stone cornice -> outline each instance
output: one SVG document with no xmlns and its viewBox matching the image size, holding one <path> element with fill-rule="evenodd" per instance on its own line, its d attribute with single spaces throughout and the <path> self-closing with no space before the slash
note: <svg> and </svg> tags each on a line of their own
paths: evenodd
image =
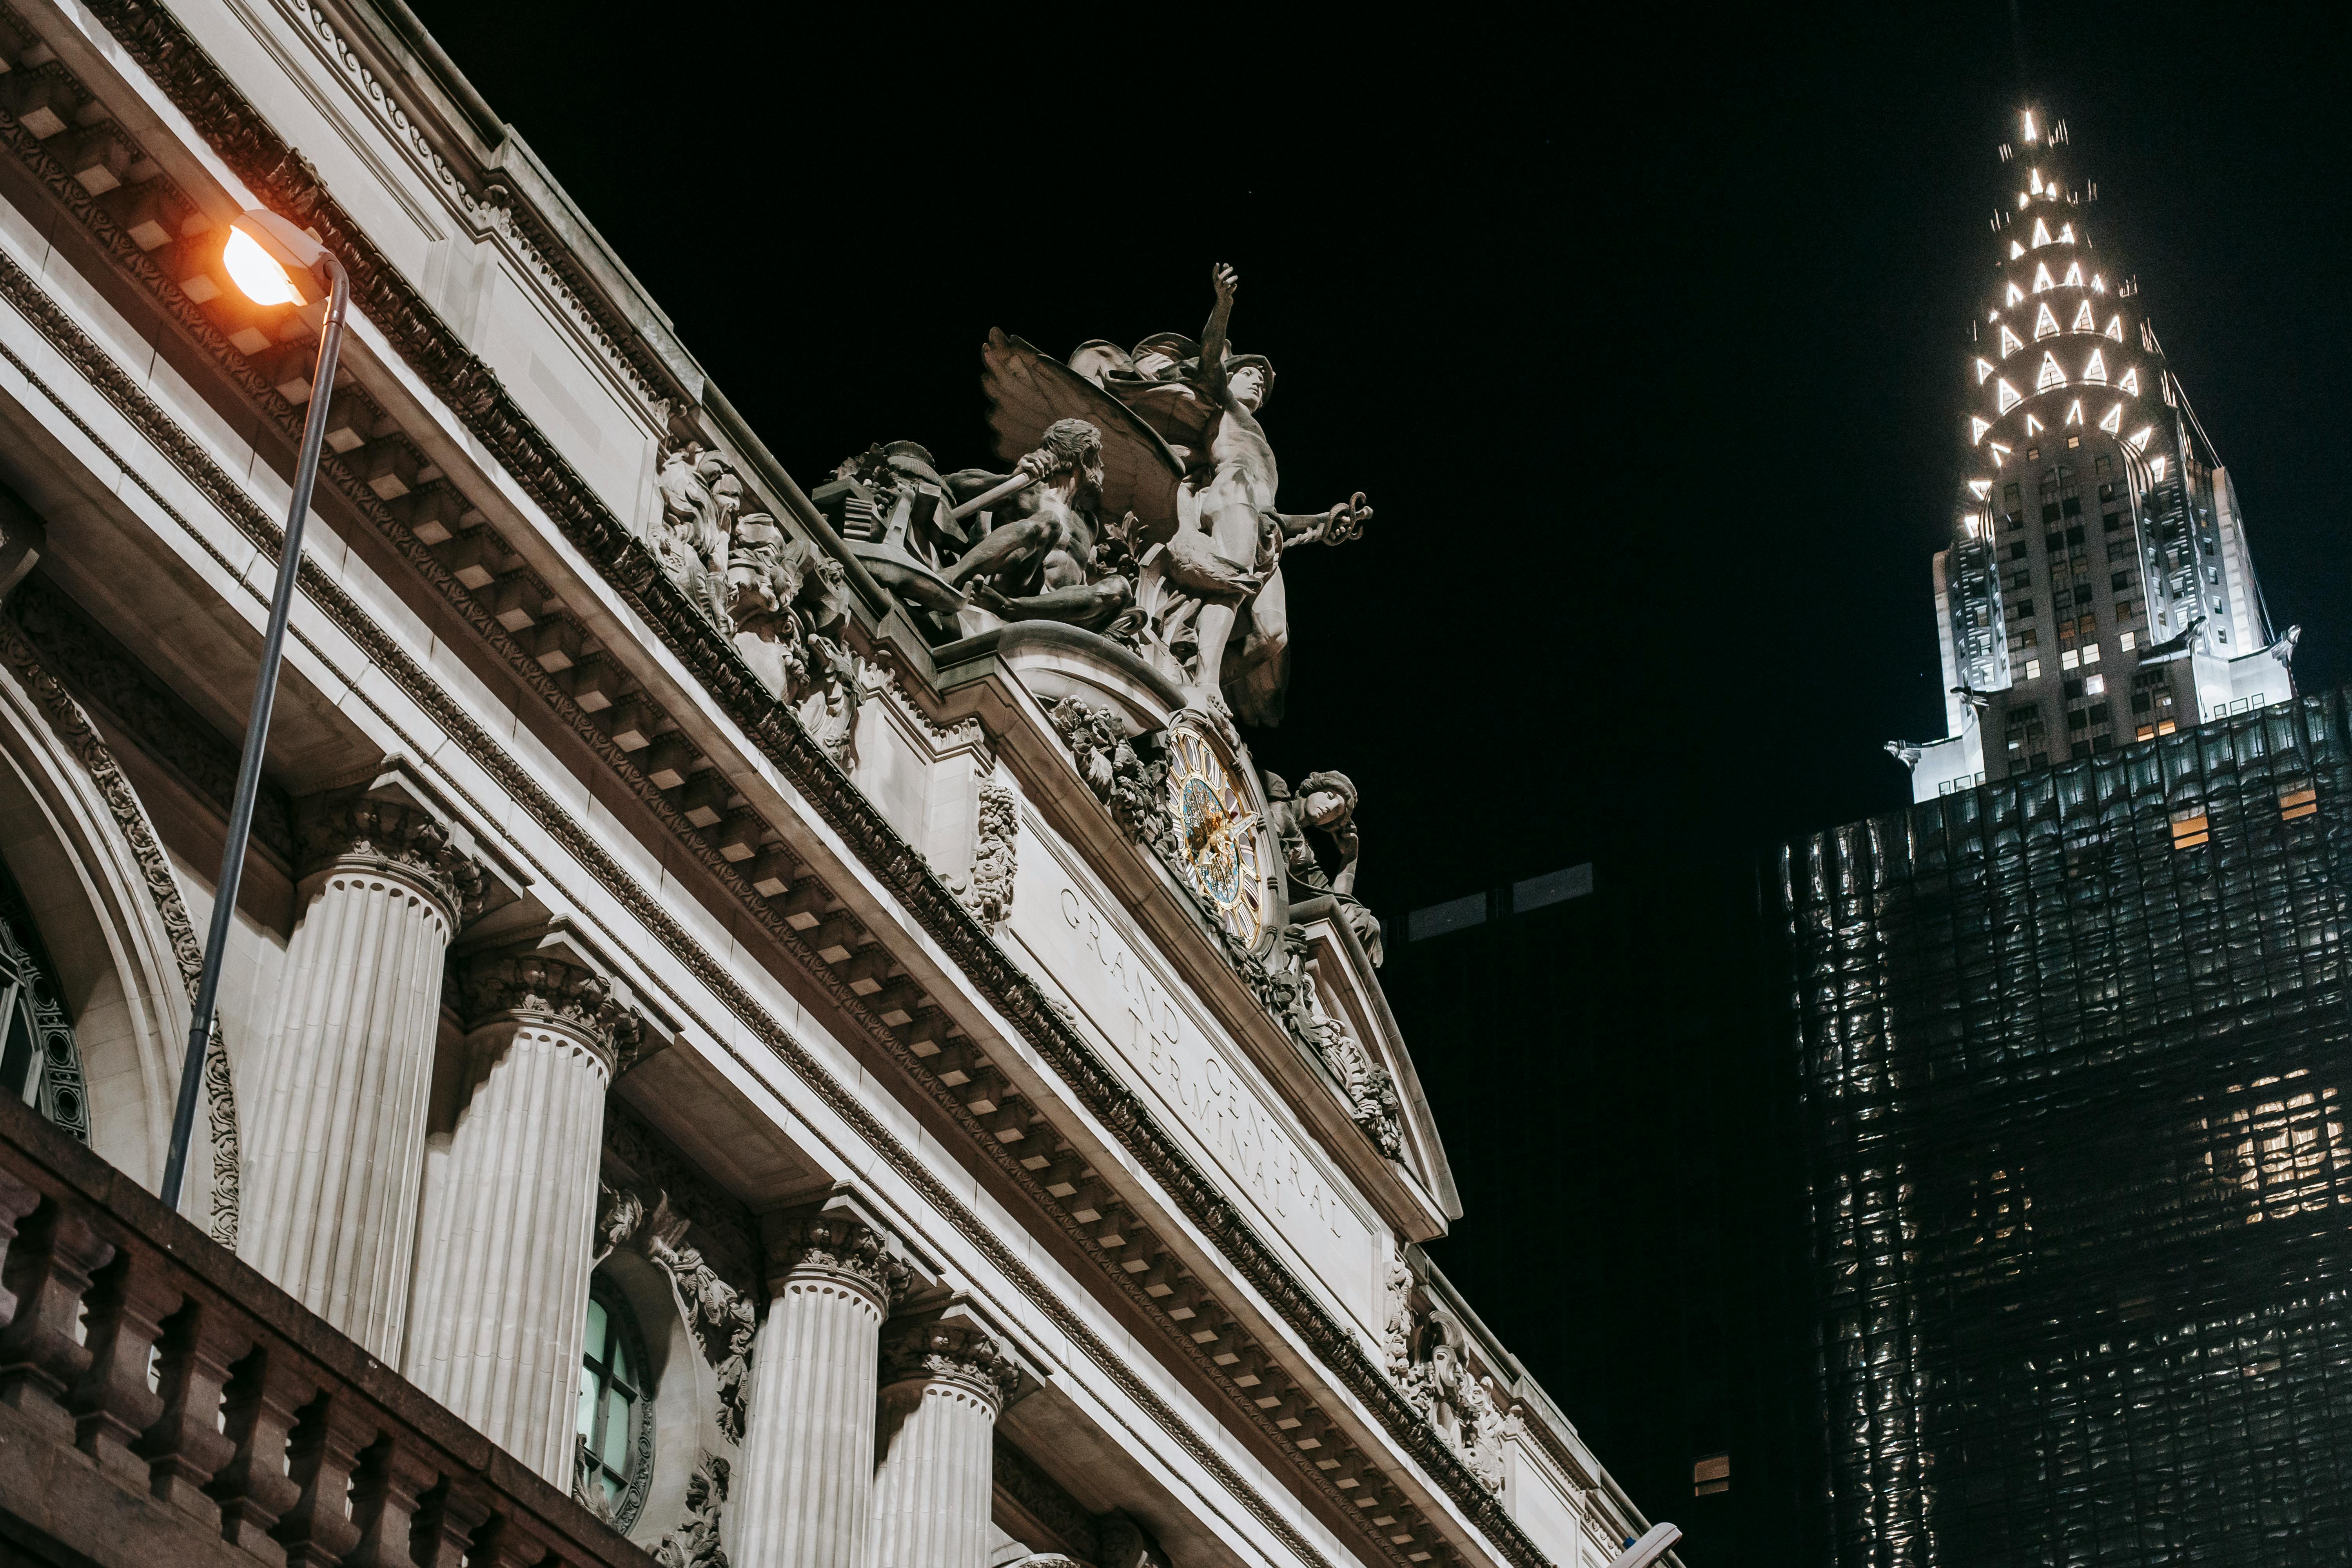
<svg viewBox="0 0 2352 1568">
<path fill-rule="evenodd" d="M 1115 1133 L 1186 1215 L 1452 1500 L 1512 1562 L 1533 1567 L 1542 1555 L 1388 1382 L 1347 1327 L 1331 1314 L 1040 992 L 749 669 L 730 643 L 665 577 L 652 556 L 543 437 L 488 368 L 453 334 L 170 15 L 144 0 L 96 0 L 92 13 L 246 184 L 280 212 L 316 230 L 352 272 L 354 300 L 423 380 L 677 656 L 698 673 L 711 699 L 805 797 L 883 889 L 898 900 L 979 990 L 1061 1076 L 1076 1100 Z M 299 417 L 106 216 L 62 176 L 36 141 L 0 115 L 9 150 L 49 168 L 41 176 L 255 401 L 290 428 Z M 467 624 L 626 778 L 635 768 L 478 607 L 467 605 Z M 782 949 L 840 1001 L 843 1013 L 917 1075 L 922 1066 L 786 927 L 772 926 Z M 447 572 L 338 463 L 321 471 L 436 585 L 446 584 Z M 1060 1211 L 974 1121 L 974 1142 L 1053 1214 Z M 312 598 L 365 618 L 311 563 L 301 576 Z M 711 850 L 712 875 L 754 908 L 761 901 Z M 702 843 L 655 791 L 639 793 L 684 841 Z M 443 701 L 426 707 L 452 732 L 474 727 Z M 720 971 L 700 976 L 723 995 L 740 990 Z M 884 1143 L 891 1135 L 868 1116 L 851 1120 Z M 675 927 L 657 909 L 636 911 L 651 927 Z M 223 503 L 241 521 L 250 503 Z M 535 787 L 505 780 L 520 795 Z"/>
</svg>

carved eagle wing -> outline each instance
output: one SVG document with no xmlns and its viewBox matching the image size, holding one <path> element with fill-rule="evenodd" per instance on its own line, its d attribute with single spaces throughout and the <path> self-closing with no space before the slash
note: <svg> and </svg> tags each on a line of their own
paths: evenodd
<svg viewBox="0 0 2352 1568">
<path fill-rule="evenodd" d="M 999 457 L 1009 464 L 1037 447 L 1046 427 L 1061 417 L 1085 419 L 1101 432 L 1105 475 L 1103 496 L 1105 512 L 1113 521 L 1130 510 L 1139 521 L 1141 540 L 1154 542 L 1172 536 L 1179 522 L 1178 495 L 1184 467 L 1164 439 L 1133 412 L 1102 388 L 1016 337 L 992 329 L 983 351 L 983 389 L 990 402 L 989 420 Z"/>
</svg>

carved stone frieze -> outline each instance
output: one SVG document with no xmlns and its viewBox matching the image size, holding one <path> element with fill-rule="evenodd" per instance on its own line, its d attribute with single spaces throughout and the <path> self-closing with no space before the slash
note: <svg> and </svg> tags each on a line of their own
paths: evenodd
<svg viewBox="0 0 2352 1568">
<path fill-rule="evenodd" d="M 294 813 L 299 869 L 304 875 L 337 867 L 377 869 L 404 877 L 440 900 L 455 926 L 461 926 L 482 910 L 488 883 L 483 864 L 457 844 L 448 822 L 420 802 L 376 781 L 307 798 L 298 803 Z"/>
<path fill-rule="evenodd" d="M 886 1326 L 881 1342 L 881 1384 L 918 1379 L 952 1381 L 972 1390 L 1001 1409 L 1017 1389 L 1020 1366 L 982 1325 L 965 1320 L 920 1318 L 896 1321 Z"/>
</svg>

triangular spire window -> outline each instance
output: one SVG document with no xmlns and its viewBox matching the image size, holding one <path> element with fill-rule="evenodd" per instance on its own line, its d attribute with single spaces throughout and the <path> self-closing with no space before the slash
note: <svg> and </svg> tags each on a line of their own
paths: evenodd
<svg viewBox="0 0 2352 1568">
<path fill-rule="evenodd" d="M 1999 343 L 1999 352 L 2004 359 L 2022 347 L 2022 342 L 2006 324 L 2000 328 Z"/>
<path fill-rule="evenodd" d="M 2011 256 L 2011 259 L 2021 258 L 2025 253 L 2025 247 L 2019 242 L 2012 239 Z"/>
<path fill-rule="evenodd" d="M 1979 385 L 1992 374 L 1993 369 L 1991 363 L 1979 357 L 1974 361 L 1978 380 Z"/>
<path fill-rule="evenodd" d="M 2031 241 L 2032 247 L 2038 248 L 2052 243 L 2052 237 L 2043 219 L 2037 216 Z"/>
<path fill-rule="evenodd" d="M 1979 416 L 1972 416 L 1970 421 L 1971 426 L 1971 434 L 1970 437 L 1972 446 L 1979 444 L 1990 427 L 1990 422 L 1984 420 Z"/>
<path fill-rule="evenodd" d="M 2037 341 L 2046 337 L 2058 334 L 2060 327 L 2048 303 L 2044 302 L 2038 309 L 2033 333 Z"/>
<path fill-rule="evenodd" d="M 2105 384 L 2107 378 L 2107 374 L 2104 362 L 2102 351 L 2095 350 L 2082 373 L 2082 380 L 2088 384 Z"/>
<path fill-rule="evenodd" d="M 2032 285 L 2032 292 L 2038 293 L 2051 289 L 2055 287 L 2046 264 L 2039 264 Z"/>
<path fill-rule="evenodd" d="M 2057 243 L 2073 244 L 2076 242 L 2072 230 L 2071 222 L 2063 226 L 2057 237 Z M 2079 282 L 2079 278 L 2074 280 Z"/>
<path fill-rule="evenodd" d="M 2136 367 L 2129 367 L 2117 384 L 2118 390 L 2138 396 L 2140 390 L 2137 380 Z"/>
<path fill-rule="evenodd" d="M 1997 468 L 2005 465 L 2005 461 L 2012 449 L 1999 443 L 1990 443 L 1988 450 L 1992 454 Z"/>
<path fill-rule="evenodd" d="M 2084 416 L 2082 403 L 2077 399 L 2070 405 L 2063 424 L 2071 426 L 2078 426 L 2084 423 Z"/>
<path fill-rule="evenodd" d="M 1998 413 L 2005 414 L 2021 401 L 2021 395 L 2003 378 L 1997 382 Z"/>
<path fill-rule="evenodd" d="M 2153 433 L 2152 426 L 2143 426 L 2127 438 L 2127 443 L 2137 451 L 2144 451 Z"/>
<path fill-rule="evenodd" d="M 2044 427 L 2035 416 L 2029 414 L 2025 425 L 2025 434 L 2030 437 L 2041 432 Z"/>
<path fill-rule="evenodd" d="M 2017 304 L 2024 299 L 2024 292 L 2011 280 L 2007 286 L 2004 303 L 2008 305 Z"/>
<path fill-rule="evenodd" d="M 2095 332 L 2097 329 L 2089 301 L 2086 298 L 2082 302 L 2070 326 L 2070 331 Z"/>
<path fill-rule="evenodd" d="M 2102 419 L 2097 426 L 2100 430 L 2112 435 L 2119 433 L 2122 412 L 2122 405 L 2119 402 Z"/>
<path fill-rule="evenodd" d="M 2071 264 L 2061 282 L 2063 286 L 2080 288 L 2084 286 L 2084 277 L 2078 261 Z"/>
<path fill-rule="evenodd" d="M 1982 479 L 1971 479 L 1968 486 L 1977 500 L 1983 500 L 1988 498 L 1991 486 L 1990 481 Z"/>
<path fill-rule="evenodd" d="M 2120 320 L 2120 314 L 2116 313 L 2113 317 L 2102 334 L 2120 343 L 2125 341 Z"/>
<path fill-rule="evenodd" d="M 2044 361 L 2039 372 L 2036 384 L 2038 392 L 2066 384 L 2066 377 L 2056 361 L 2053 353 L 2045 352 Z"/>
</svg>

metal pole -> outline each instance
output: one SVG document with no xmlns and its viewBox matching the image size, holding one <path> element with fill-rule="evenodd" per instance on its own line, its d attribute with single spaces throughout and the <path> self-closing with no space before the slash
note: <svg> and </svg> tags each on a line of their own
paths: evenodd
<svg viewBox="0 0 2352 1568">
<path fill-rule="evenodd" d="M 167 1209 L 177 1209 L 184 1183 L 204 1060 L 213 1029 L 221 970 L 233 921 L 260 780 L 268 732 L 282 661 L 283 642 L 299 578 L 304 528 L 317 472 L 348 305 L 349 276 L 331 254 L 320 263 L 331 273 L 331 299 L 323 327 L 257 679 L 249 717 L 180 1081 L 161 1196 Z"/>
</svg>

